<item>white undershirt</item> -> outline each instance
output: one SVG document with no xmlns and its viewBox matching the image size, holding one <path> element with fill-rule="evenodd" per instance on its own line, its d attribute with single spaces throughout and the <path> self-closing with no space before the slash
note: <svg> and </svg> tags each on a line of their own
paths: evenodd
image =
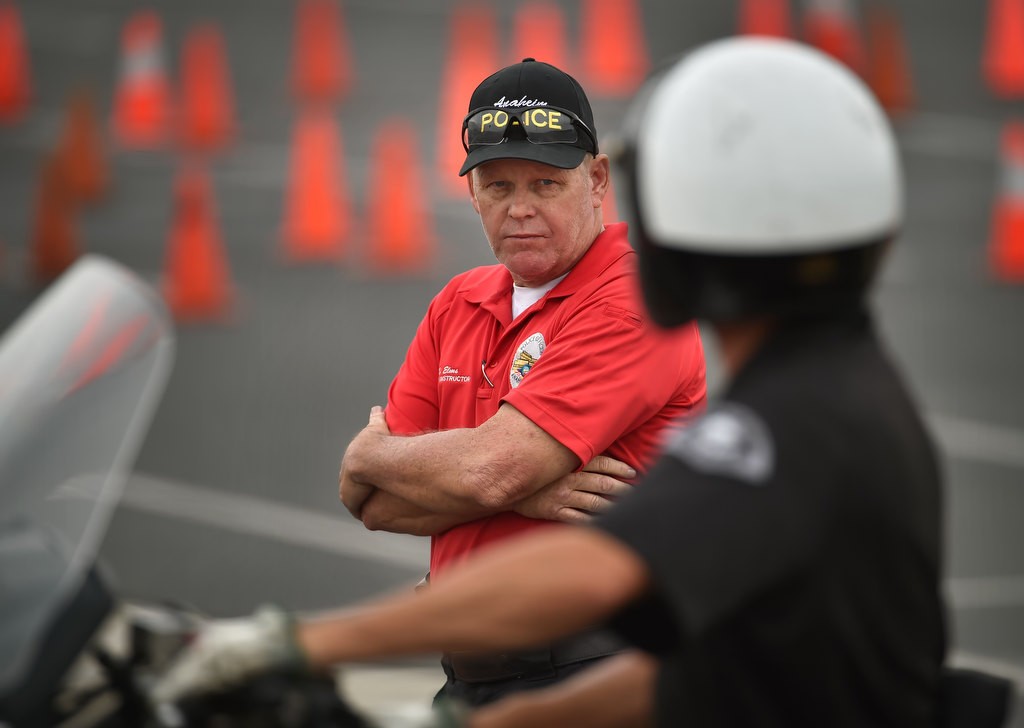
<svg viewBox="0 0 1024 728">
<path fill-rule="evenodd" d="M 565 278 L 567 273 L 538 287 L 526 287 L 513 284 L 512 308 L 513 320 L 523 312 L 539 300 Z"/>
</svg>

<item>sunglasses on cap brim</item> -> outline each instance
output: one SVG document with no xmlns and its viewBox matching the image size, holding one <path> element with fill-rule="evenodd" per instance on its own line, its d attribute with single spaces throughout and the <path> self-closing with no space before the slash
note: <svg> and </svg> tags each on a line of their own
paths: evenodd
<svg viewBox="0 0 1024 728">
<path fill-rule="evenodd" d="M 483 107 L 469 112 L 462 122 L 462 142 L 466 152 L 476 146 L 491 146 L 503 143 L 512 128 L 521 130 L 529 142 L 536 144 L 569 144 L 578 145 L 580 129 L 589 140 L 588 150 L 596 154 L 597 146 L 594 134 L 574 112 L 552 106 L 541 106 L 513 110 L 490 107 Z"/>
</svg>

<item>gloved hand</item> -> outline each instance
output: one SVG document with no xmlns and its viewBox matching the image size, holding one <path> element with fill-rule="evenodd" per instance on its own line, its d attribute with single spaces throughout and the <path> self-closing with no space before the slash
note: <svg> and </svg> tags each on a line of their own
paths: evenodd
<svg viewBox="0 0 1024 728">
<path fill-rule="evenodd" d="M 172 703 L 193 695 L 222 691 L 242 684 L 262 674 L 273 672 L 300 672 L 308 669 L 308 662 L 295 637 L 294 620 L 281 609 L 274 607 L 263 607 L 247 618 L 214 621 L 200 631 L 195 640 L 176 657 L 165 674 L 158 679 L 150 692 L 150 697 L 155 704 Z"/>
</svg>

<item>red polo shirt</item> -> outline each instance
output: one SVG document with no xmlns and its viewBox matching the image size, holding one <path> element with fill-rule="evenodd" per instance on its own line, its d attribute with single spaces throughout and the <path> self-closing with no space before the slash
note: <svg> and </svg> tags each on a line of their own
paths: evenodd
<svg viewBox="0 0 1024 728">
<path fill-rule="evenodd" d="M 392 433 L 409 434 L 478 426 L 495 414 L 502 402 L 507 402 L 578 456 L 581 466 L 598 454 L 607 454 L 643 472 L 657 454 L 662 429 L 706 400 L 704 356 L 694 323 L 666 333 L 647 321 L 636 278 L 636 255 L 626 240 L 626 224 L 609 225 L 564 280 L 512 322 L 512 278 L 502 265 L 480 267 L 457 276 L 433 299 L 389 391 L 386 418 Z M 431 559 L 432 579 L 479 547 L 529 529 L 554 524 L 507 512 L 454 527 L 433 537 Z"/>
</svg>

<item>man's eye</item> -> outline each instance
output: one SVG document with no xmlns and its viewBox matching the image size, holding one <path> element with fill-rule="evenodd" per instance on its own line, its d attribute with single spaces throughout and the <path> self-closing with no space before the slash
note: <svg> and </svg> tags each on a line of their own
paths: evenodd
<svg viewBox="0 0 1024 728">
<path fill-rule="evenodd" d="M 542 179 L 537 182 L 541 186 L 547 186 L 554 185 L 555 181 L 551 179 Z"/>
</svg>

